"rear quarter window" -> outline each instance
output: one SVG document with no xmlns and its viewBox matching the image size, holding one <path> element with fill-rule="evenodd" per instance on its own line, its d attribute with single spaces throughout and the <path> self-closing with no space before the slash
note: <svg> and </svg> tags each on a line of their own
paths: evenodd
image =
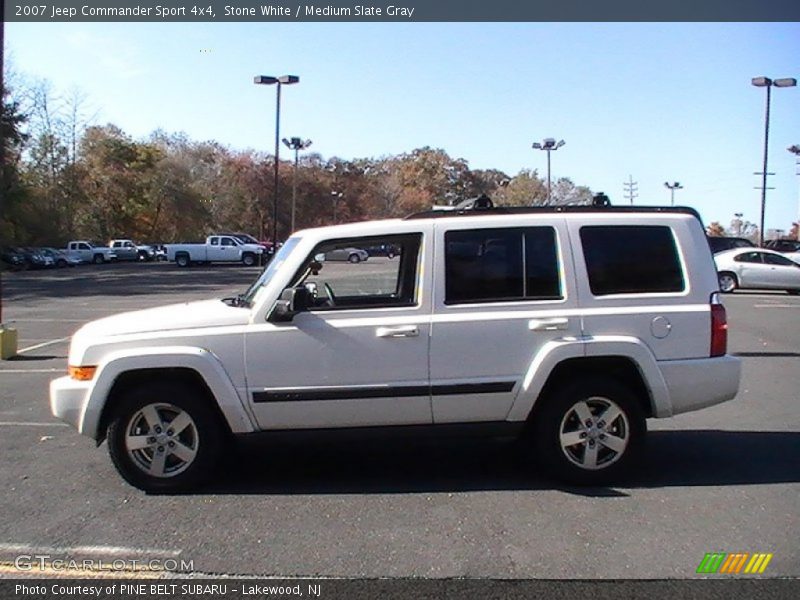
<svg viewBox="0 0 800 600">
<path fill-rule="evenodd" d="M 685 291 L 685 280 L 676 244 L 671 228 L 666 226 L 585 226 L 579 229 L 591 292 L 596 296 L 615 294 L 660 293 L 676 293 Z"/>
</svg>

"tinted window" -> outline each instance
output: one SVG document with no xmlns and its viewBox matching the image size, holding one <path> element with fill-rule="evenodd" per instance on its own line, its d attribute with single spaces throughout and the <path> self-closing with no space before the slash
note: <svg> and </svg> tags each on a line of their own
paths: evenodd
<svg viewBox="0 0 800 600">
<path fill-rule="evenodd" d="M 787 258 L 780 256 L 769 254 L 763 254 L 764 263 L 768 264 L 784 266 L 795 266 L 795 263 Z"/>
<path fill-rule="evenodd" d="M 684 278 L 671 228 L 663 226 L 586 226 L 581 228 L 580 233 L 591 291 L 595 295 L 634 293 L 657 293 L 680 292 L 684 290 Z"/>
<path fill-rule="evenodd" d="M 734 257 L 734 262 L 758 263 L 762 263 L 762 257 L 763 253 L 757 252 L 747 252 Z"/>
<path fill-rule="evenodd" d="M 554 230 L 548 226 L 535 228 L 493 229 L 450 231 L 445 234 L 445 304 L 561 298 L 558 262 Z"/>
</svg>

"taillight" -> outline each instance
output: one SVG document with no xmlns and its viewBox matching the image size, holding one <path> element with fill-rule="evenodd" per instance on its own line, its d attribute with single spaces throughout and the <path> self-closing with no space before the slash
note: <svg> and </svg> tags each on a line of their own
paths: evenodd
<svg viewBox="0 0 800 600">
<path fill-rule="evenodd" d="M 716 293 L 711 296 L 711 333 L 710 356 L 715 357 L 726 355 L 727 350 L 727 331 L 728 329 L 726 311 L 724 305 L 720 303 L 718 296 Z"/>
</svg>

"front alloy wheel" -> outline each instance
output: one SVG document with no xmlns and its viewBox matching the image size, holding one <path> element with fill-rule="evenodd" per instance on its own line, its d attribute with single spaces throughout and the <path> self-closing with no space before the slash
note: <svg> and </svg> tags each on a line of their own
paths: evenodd
<svg viewBox="0 0 800 600">
<path fill-rule="evenodd" d="M 168 403 L 159 403 L 147 405 L 133 415 L 129 421 L 125 436 L 125 446 L 129 459 L 143 471 L 154 477 L 168 478 L 176 476 L 189 468 L 197 455 L 199 444 L 199 438 L 196 425 L 188 412 Z"/>
<path fill-rule="evenodd" d="M 147 492 L 171 492 L 184 490 L 194 487 L 213 474 L 222 451 L 223 439 L 222 427 L 216 413 L 199 390 L 176 382 L 158 382 L 133 388 L 117 399 L 119 407 L 109 425 L 107 434 L 110 457 L 121 476 L 132 485 Z"/>
</svg>

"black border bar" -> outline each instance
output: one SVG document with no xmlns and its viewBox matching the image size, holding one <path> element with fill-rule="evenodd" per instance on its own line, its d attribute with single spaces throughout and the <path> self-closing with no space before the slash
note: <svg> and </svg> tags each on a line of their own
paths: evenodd
<svg viewBox="0 0 800 600">
<path fill-rule="evenodd" d="M 662 2 L 635 0 L 568 0 L 557 2 L 549 0 L 406 0 L 369 2 L 348 0 L 266 0 L 260 1 L 202 0 L 198 2 L 187 0 L 54 0 L 6 0 L 4 21 L 47 22 L 362 22 L 664 22 L 684 21 L 705 22 L 785 22 L 800 21 L 800 3 L 795 0 L 699 0 L 692 2 Z"/>
</svg>

